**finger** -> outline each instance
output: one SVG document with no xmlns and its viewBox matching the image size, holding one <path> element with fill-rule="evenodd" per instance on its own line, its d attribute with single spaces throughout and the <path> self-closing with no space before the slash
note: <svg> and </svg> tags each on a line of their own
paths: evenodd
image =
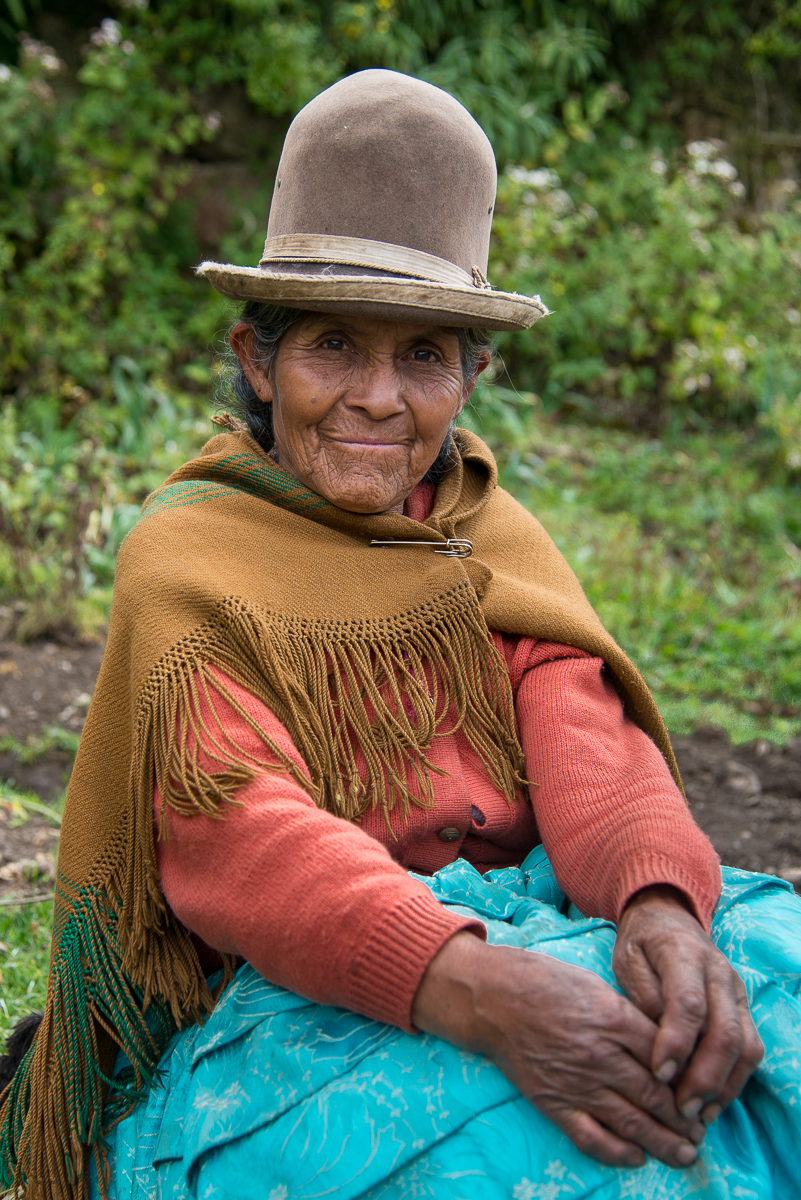
<svg viewBox="0 0 801 1200">
<path fill-rule="evenodd" d="M 610 1072 L 610 1080 L 606 1090 L 615 1095 L 628 1107 L 635 1110 L 664 1130 L 669 1131 L 672 1137 L 700 1144 L 705 1135 L 705 1127 L 696 1114 L 689 1119 L 679 1111 L 673 1090 L 657 1080 L 651 1071 L 642 1069 L 638 1063 L 630 1062 L 629 1068 Z M 606 1122 L 607 1118 L 601 1110 L 588 1104 L 589 1111 Z M 617 1130 L 625 1135 L 625 1131 Z"/>
<path fill-rule="evenodd" d="M 620 985 L 637 1008 L 653 1021 L 658 1021 L 664 1009 L 664 998 L 661 983 L 641 945 L 637 941 L 618 937 L 613 954 L 613 970 Z"/>
<path fill-rule="evenodd" d="M 745 1012 L 743 1050 L 724 1087 L 712 1103 L 707 1104 L 700 1114 L 703 1121 L 708 1125 L 713 1123 L 718 1117 L 723 1109 L 738 1098 L 749 1079 L 758 1066 L 764 1056 L 764 1046 L 751 1019 L 750 1012 Z"/>
<path fill-rule="evenodd" d="M 564 1132 L 581 1152 L 598 1161 L 610 1166 L 620 1166 L 639 1167 L 645 1164 L 645 1154 L 641 1148 L 619 1137 L 587 1113 L 574 1108 L 549 1107 L 541 1108 L 547 1117 Z"/>
<path fill-rule="evenodd" d="M 757 1050 L 747 1028 L 752 1024 L 749 1013 L 746 1022 L 747 1003 L 742 982 L 724 959 L 724 964 L 710 964 L 708 970 L 707 994 L 708 998 L 708 1016 L 705 1031 L 676 1090 L 677 1107 L 686 1115 L 695 1117 L 705 1103 L 716 1099 L 723 1091 L 748 1042 L 750 1056 Z M 744 1000 L 746 1009 L 741 1006 Z"/>
<path fill-rule="evenodd" d="M 708 1001 L 705 974 L 702 962 L 694 961 L 664 967 L 662 981 L 665 1004 L 653 1049 L 652 1068 L 657 1078 L 666 1083 L 677 1077 L 693 1054 L 695 1046 L 708 1018 Z"/>
<path fill-rule="evenodd" d="M 675 1167 L 685 1167 L 696 1161 L 698 1149 L 689 1138 L 682 1136 L 655 1119 L 641 1108 L 613 1092 L 607 1092 L 598 1098 L 601 1103 L 599 1109 L 594 1106 L 589 1113 L 626 1144 L 634 1145 L 665 1164 Z"/>
</svg>

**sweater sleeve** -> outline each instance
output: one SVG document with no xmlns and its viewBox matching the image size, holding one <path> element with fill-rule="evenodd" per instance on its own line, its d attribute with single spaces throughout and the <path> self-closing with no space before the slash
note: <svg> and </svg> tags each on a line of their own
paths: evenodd
<svg viewBox="0 0 801 1200">
<path fill-rule="evenodd" d="M 517 691 L 516 709 L 533 805 L 542 840 L 561 886 L 583 913 L 617 922 L 630 898 L 645 886 L 669 884 L 684 893 L 707 932 L 720 889 L 720 867 L 714 848 L 694 820 L 655 743 L 624 714 L 622 703 L 607 675 L 602 660 L 569 648 L 538 643 L 530 660 L 540 663 L 525 671 Z"/>
<path fill-rule="evenodd" d="M 204 698 L 200 714 L 207 726 L 219 720 L 227 738 L 265 764 L 253 780 L 237 791 L 236 802 L 215 819 L 199 814 L 186 817 L 163 807 L 157 789 L 154 797 L 158 863 L 164 895 L 173 912 L 190 931 L 216 950 L 242 956 L 268 980 L 320 1003 L 341 1006 L 410 1031 L 412 1002 L 428 964 L 451 936 L 465 929 L 485 938 L 484 925 L 451 913 L 392 859 L 386 847 L 353 825 L 318 809 L 306 791 L 285 773 L 272 770 L 263 742 L 236 709 L 218 694 L 211 719 Z M 305 767 L 285 727 L 265 705 L 222 673 L 216 674 L 257 725 L 305 771 Z M 212 771 L 214 766 L 201 750 L 201 765 Z"/>
</svg>

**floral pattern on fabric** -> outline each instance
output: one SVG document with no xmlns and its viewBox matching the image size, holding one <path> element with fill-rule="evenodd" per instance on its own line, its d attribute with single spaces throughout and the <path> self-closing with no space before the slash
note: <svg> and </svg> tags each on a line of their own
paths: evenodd
<svg viewBox="0 0 801 1200">
<path fill-rule="evenodd" d="M 267 983 L 246 964 L 226 991 L 206 1025 L 178 1033 L 162 1060 L 163 1084 L 111 1132 L 112 1200 L 303 1200 L 519 1200 L 796 1200 L 801 1192 L 801 995 L 801 901 L 778 879 L 726 868 L 712 936 L 743 977 L 767 1056 L 742 1096 L 710 1129 L 697 1162 L 687 1170 L 672 1169 L 651 1159 L 640 1169 L 608 1168 L 582 1155 L 556 1127 L 529 1105 L 491 1062 L 427 1035 L 412 1036 L 345 1010 L 321 1006 Z M 492 871 L 483 877 L 462 859 L 424 880 L 441 902 L 486 922 L 490 942 L 525 947 L 592 970 L 616 987 L 610 961 L 616 930 L 606 921 L 584 918 L 561 892 L 542 848 L 537 848 L 521 867 Z"/>
</svg>

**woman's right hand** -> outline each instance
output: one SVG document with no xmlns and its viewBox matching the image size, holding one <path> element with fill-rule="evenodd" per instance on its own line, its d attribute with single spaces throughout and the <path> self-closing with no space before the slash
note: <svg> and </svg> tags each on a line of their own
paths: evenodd
<svg viewBox="0 0 801 1200">
<path fill-rule="evenodd" d="M 684 1118 L 677 1109 L 672 1089 L 656 1079 L 649 1067 L 658 1026 L 593 973 L 537 952 L 486 944 L 467 932 L 455 935 L 432 960 L 415 997 L 411 1018 L 417 1028 L 490 1058 L 530 1102 L 565 1132 L 581 1151 L 609 1165 L 640 1166 L 645 1160 L 644 1151 L 671 1166 L 686 1167 L 694 1161 L 705 1130 L 701 1120 Z"/>
</svg>

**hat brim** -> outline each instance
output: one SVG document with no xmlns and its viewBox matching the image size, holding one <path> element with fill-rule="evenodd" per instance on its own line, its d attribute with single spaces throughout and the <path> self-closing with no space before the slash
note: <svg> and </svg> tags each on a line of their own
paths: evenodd
<svg viewBox="0 0 801 1200">
<path fill-rule="evenodd" d="M 241 301 L 250 300 L 313 311 L 371 315 L 381 318 L 411 321 L 430 320 L 442 325 L 512 331 L 527 329 L 550 312 L 539 296 L 531 297 L 481 288 L 462 287 L 403 276 L 301 274 L 204 261 L 196 270 L 220 293 Z"/>
</svg>

